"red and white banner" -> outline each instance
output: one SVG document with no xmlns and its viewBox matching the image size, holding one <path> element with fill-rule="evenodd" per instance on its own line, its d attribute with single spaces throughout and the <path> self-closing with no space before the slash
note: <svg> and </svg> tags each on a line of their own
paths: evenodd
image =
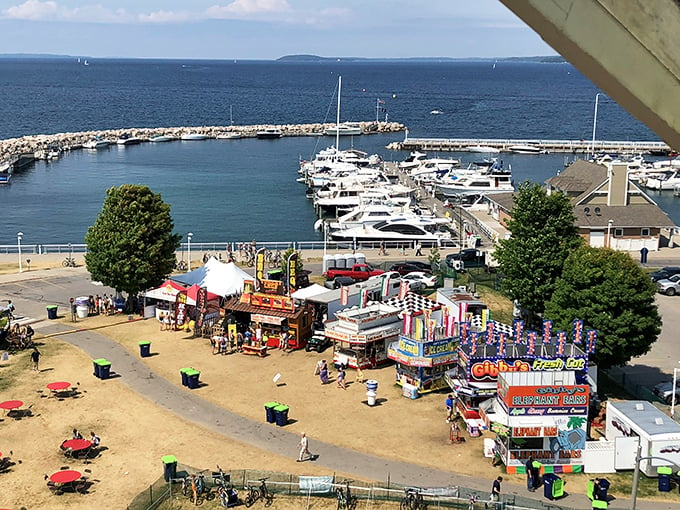
<svg viewBox="0 0 680 510">
<path fill-rule="evenodd" d="M 398 296 L 400 300 L 406 299 L 405 298 L 409 290 L 409 283 L 406 281 L 402 281 L 400 285 Z"/>
<path fill-rule="evenodd" d="M 347 286 L 343 286 L 339 289 L 341 290 L 340 297 L 340 304 L 345 307 L 348 303 L 349 293 L 349 287 Z"/>
</svg>

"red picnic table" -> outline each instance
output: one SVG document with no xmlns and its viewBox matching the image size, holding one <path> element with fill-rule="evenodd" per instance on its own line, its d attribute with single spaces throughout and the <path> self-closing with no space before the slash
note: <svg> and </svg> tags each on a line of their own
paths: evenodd
<svg viewBox="0 0 680 510">
<path fill-rule="evenodd" d="M 61 484 L 69 483 L 73 482 L 77 480 L 81 477 L 81 473 L 77 471 L 73 470 L 63 470 L 55 473 L 50 476 L 50 481 Z"/>
<path fill-rule="evenodd" d="M 8 400 L 10 401 L 5 401 L 0 403 L 0 408 L 10 412 L 19 408 L 23 406 L 25 402 L 18 400 Z"/>
<path fill-rule="evenodd" d="M 66 394 L 71 394 L 70 390 L 71 384 L 70 382 L 62 381 L 53 382 L 46 385 L 47 388 L 51 390 L 53 394 L 57 395 L 58 394 L 66 396 Z"/>
<path fill-rule="evenodd" d="M 70 449 L 73 451 L 77 451 L 84 450 L 90 448 L 92 444 L 91 441 L 84 439 L 70 439 L 62 443 L 62 448 L 66 449 Z"/>
</svg>

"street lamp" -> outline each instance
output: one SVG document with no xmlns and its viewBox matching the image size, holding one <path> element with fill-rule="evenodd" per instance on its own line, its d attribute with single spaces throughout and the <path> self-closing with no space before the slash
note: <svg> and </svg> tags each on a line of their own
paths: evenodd
<svg viewBox="0 0 680 510">
<path fill-rule="evenodd" d="M 607 247 L 610 248 L 611 248 L 611 229 L 613 225 L 613 220 L 611 219 L 608 220 L 607 229 Z"/>
<path fill-rule="evenodd" d="M 680 368 L 674 368 L 673 371 L 673 382 L 671 406 L 671 415 L 674 419 L 674 410 L 677 402 L 676 401 L 677 378 L 678 372 Z"/>
<path fill-rule="evenodd" d="M 188 243 L 187 244 L 188 259 L 187 266 L 187 272 L 191 272 L 191 240 L 193 236 L 193 232 L 192 234 L 191 232 L 187 234 Z"/>
<path fill-rule="evenodd" d="M 21 251 L 21 241 L 23 236 L 23 232 L 18 232 L 17 235 L 18 256 L 19 258 L 19 272 L 23 272 L 22 262 Z"/>
<path fill-rule="evenodd" d="M 597 119 L 598 103 L 599 97 L 601 93 L 597 93 L 595 97 L 594 116 L 593 122 L 592 143 L 592 147 L 591 151 L 593 160 L 595 157 L 595 149 L 596 129 Z"/>
</svg>

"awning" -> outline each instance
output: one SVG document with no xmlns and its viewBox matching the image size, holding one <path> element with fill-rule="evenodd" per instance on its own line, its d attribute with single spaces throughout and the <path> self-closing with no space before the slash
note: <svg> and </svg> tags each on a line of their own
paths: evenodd
<svg viewBox="0 0 680 510">
<path fill-rule="evenodd" d="M 289 312 L 281 310 L 251 306 L 249 303 L 240 303 L 240 298 L 235 297 L 229 299 L 224 303 L 223 308 L 227 311 L 242 312 L 252 314 L 263 314 L 276 317 L 282 317 L 291 320 L 295 320 L 305 311 L 304 307 L 300 307 L 294 312 Z"/>
<path fill-rule="evenodd" d="M 291 296 L 294 299 L 302 300 L 306 300 L 311 297 L 324 293 L 330 290 L 318 284 L 315 283 L 307 287 L 302 288 L 292 293 Z"/>
</svg>

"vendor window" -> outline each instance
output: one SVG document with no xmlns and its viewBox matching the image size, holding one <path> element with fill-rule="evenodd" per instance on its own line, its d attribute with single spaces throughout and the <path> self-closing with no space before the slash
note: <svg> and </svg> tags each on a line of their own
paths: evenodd
<svg viewBox="0 0 680 510">
<path fill-rule="evenodd" d="M 544 450 L 544 438 L 524 438 L 514 437 L 510 439 L 510 448 L 514 450 Z"/>
</svg>

